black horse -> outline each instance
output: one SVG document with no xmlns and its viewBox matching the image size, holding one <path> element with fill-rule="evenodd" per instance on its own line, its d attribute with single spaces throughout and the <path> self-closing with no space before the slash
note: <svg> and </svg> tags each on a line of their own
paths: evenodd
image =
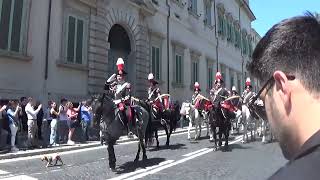
<svg viewBox="0 0 320 180">
<path fill-rule="evenodd" d="M 152 132 L 151 136 L 149 135 L 145 137 L 146 146 L 151 145 L 153 141 L 152 140 L 153 136 L 156 139 L 157 145 L 156 147 L 159 148 L 158 132 L 161 128 L 165 131 L 167 139 L 166 142 L 166 146 L 168 147 L 170 143 L 170 137 L 173 131 L 175 131 L 178 122 L 180 118 L 179 109 L 179 104 L 174 104 L 173 107 L 169 108 L 157 113 L 152 109 L 150 104 L 144 101 L 136 101 L 136 104 L 143 107 L 149 112 L 150 116 L 150 122 L 148 125 L 148 129 Z"/>
<path fill-rule="evenodd" d="M 101 95 L 93 96 L 92 99 L 92 104 L 94 115 L 94 122 L 100 122 L 100 129 L 102 134 L 105 139 L 108 146 L 109 166 L 112 171 L 115 171 L 116 163 L 116 159 L 114 151 L 114 145 L 121 135 L 125 134 L 126 130 L 126 125 L 120 120 L 115 103 L 114 103 L 112 98 L 111 98 L 105 94 Z M 138 145 L 138 151 L 136 155 L 135 161 L 136 163 L 139 159 L 140 152 L 142 148 L 143 156 L 143 160 L 147 159 L 146 151 L 144 143 L 144 137 L 150 137 L 151 131 L 147 129 L 149 122 L 149 118 L 150 120 L 149 113 L 142 107 L 137 105 L 133 107 L 135 114 L 135 118 L 138 120 L 134 127 L 132 132 L 137 136 L 139 140 Z"/>
<path fill-rule="evenodd" d="M 229 133 L 231 129 L 231 119 L 235 118 L 235 113 L 223 107 L 219 104 L 218 107 L 213 107 L 213 109 L 209 111 L 209 118 L 210 130 L 212 131 L 214 139 L 214 151 L 215 151 L 221 148 L 222 144 L 222 135 L 224 135 L 225 141 L 225 150 L 228 150 L 229 148 L 228 141 L 229 143 Z M 217 133 L 219 137 L 218 147 L 217 144 Z M 218 134 L 216 131 L 217 127 L 219 127 L 219 129 Z"/>
</svg>

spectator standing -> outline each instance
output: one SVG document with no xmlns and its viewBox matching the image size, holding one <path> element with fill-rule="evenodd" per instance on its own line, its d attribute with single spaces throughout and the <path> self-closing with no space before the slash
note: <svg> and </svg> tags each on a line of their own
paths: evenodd
<svg viewBox="0 0 320 180">
<path fill-rule="evenodd" d="M 89 139 L 89 138 L 88 134 L 90 125 L 92 118 L 92 107 L 90 107 L 91 103 L 87 101 L 83 101 L 82 104 L 80 111 L 81 117 L 81 125 L 83 133 L 83 139 L 86 141 L 90 140 Z"/>
<path fill-rule="evenodd" d="M 44 115 L 43 107 L 42 109 L 41 107 L 37 115 L 37 134 L 38 140 L 43 140 L 42 133 L 42 126 Z M 36 110 L 40 104 L 40 102 L 37 102 L 35 107 L 34 109 Z"/>
<path fill-rule="evenodd" d="M 10 100 L 8 109 L 7 111 L 8 121 L 11 133 L 11 151 L 14 152 L 18 151 L 19 150 L 16 146 L 15 144 L 16 136 L 19 126 L 19 121 L 18 123 L 19 118 L 18 117 L 19 113 L 21 110 L 21 108 L 16 101 L 11 101 Z"/>
<path fill-rule="evenodd" d="M 34 148 L 36 145 L 35 138 L 37 130 L 37 115 L 42 107 L 42 104 L 40 104 L 36 110 L 34 110 L 35 104 L 36 106 L 35 99 L 34 101 L 31 97 L 29 98 L 28 99 L 28 103 L 25 108 L 26 113 L 28 118 L 28 144 L 29 148 Z"/>
<path fill-rule="evenodd" d="M 50 125 L 52 121 L 52 119 L 50 113 L 52 101 L 48 101 L 48 105 L 47 107 L 44 111 L 44 116 L 43 120 L 44 126 L 44 133 L 43 131 L 44 140 L 47 145 L 50 144 L 50 136 L 51 132 L 50 129 L 51 129 Z"/>
<path fill-rule="evenodd" d="M 68 136 L 68 129 L 69 131 L 68 124 L 68 119 L 67 112 L 68 108 L 66 107 L 67 101 L 68 100 L 64 98 L 62 99 L 61 100 L 61 104 L 60 104 L 58 113 L 59 115 L 58 130 L 60 142 L 61 140 L 63 143 L 67 142 Z"/>
<path fill-rule="evenodd" d="M 68 102 L 67 105 L 68 110 L 67 113 L 69 120 L 69 131 L 68 140 L 67 144 L 70 145 L 74 145 L 75 143 L 76 142 L 72 141 L 72 137 L 74 133 L 75 128 L 79 125 L 79 121 L 77 119 L 78 113 L 80 109 L 81 104 L 80 102 L 78 108 L 73 108 L 73 104 L 72 102 Z"/>
<path fill-rule="evenodd" d="M 22 129 L 25 133 L 26 132 L 28 131 L 28 127 L 27 123 L 28 119 L 25 109 L 26 105 L 28 102 L 26 97 L 21 97 L 20 100 L 21 109 L 23 109 L 20 112 L 19 117 L 21 121 Z"/>
<path fill-rule="evenodd" d="M 59 144 L 57 142 L 57 134 L 58 120 L 57 118 L 59 117 L 59 113 L 57 112 L 56 107 L 57 106 L 55 102 L 53 101 L 52 100 L 50 107 L 51 107 L 49 112 L 50 116 L 51 120 L 52 118 L 50 125 L 51 129 L 50 138 L 50 146 L 59 146 Z"/>
</svg>

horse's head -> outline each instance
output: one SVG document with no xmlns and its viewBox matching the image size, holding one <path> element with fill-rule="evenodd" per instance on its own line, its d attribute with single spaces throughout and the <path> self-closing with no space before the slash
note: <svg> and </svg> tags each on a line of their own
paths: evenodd
<svg viewBox="0 0 320 180">
<path fill-rule="evenodd" d="M 181 108 L 181 112 L 179 112 L 187 117 L 189 117 L 191 113 L 193 107 L 192 107 L 191 103 L 183 103 Z"/>
<path fill-rule="evenodd" d="M 103 95 L 97 94 L 98 95 L 93 95 L 91 98 L 91 104 L 94 115 L 93 118 L 94 122 L 99 122 L 99 121 L 103 115 L 106 115 L 113 114 L 114 107 L 115 105 L 111 98 L 108 96 L 104 94 Z"/>
</svg>

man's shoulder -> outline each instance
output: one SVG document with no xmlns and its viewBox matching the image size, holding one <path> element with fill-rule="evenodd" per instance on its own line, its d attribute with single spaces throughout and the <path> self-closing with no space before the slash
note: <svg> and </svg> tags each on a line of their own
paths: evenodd
<svg viewBox="0 0 320 180">
<path fill-rule="evenodd" d="M 319 172 L 320 162 L 320 149 L 318 148 L 317 150 L 301 158 L 294 161 L 293 161 L 280 169 L 273 175 L 268 179 L 271 180 L 286 179 L 295 180 L 305 179 L 312 180 L 318 180 L 320 176 L 320 170 Z"/>
</svg>

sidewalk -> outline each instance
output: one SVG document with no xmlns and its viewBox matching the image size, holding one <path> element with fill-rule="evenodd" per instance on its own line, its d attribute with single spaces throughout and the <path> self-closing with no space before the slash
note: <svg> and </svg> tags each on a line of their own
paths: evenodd
<svg viewBox="0 0 320 180">
<path fill-rule="evenodd" d="M 89 142 L 81 144 L 71 145 L 73 146 L 66 145 L 62 145 L 59 147 L 48 148 L 42 149 L 29 150 L 16 152 L 17 153 L 12 153 L 0 154 L 0 160 L 6 159 L 10 159 L 15 158 L 32 156 L 37 155 L 45 154 L 62 152 L 75 150 L 89 148 L 101 146 L 100 141 L 89 141 Z M 122 143 L 130 141 L 134 141 L 137 140 L 137 137 L 135 137 L 131 139 L 126 136 L 122 136 L 117 142 L 118 143 Z M 182 128 L 177 128 L 175 132 L 171 133 L 173 134 L 185 132 L 187 132 L 188 128 L 186 127 Z M 161 136 L 165 136 L 165 131 L 163 130 L 161 131 L 159 131 L 159 137 Z M 205 126 L 201 127 L 204 128 L 204 127 Z M 194 130 L 194 128 L 191 129 Z"/>
</svg>

